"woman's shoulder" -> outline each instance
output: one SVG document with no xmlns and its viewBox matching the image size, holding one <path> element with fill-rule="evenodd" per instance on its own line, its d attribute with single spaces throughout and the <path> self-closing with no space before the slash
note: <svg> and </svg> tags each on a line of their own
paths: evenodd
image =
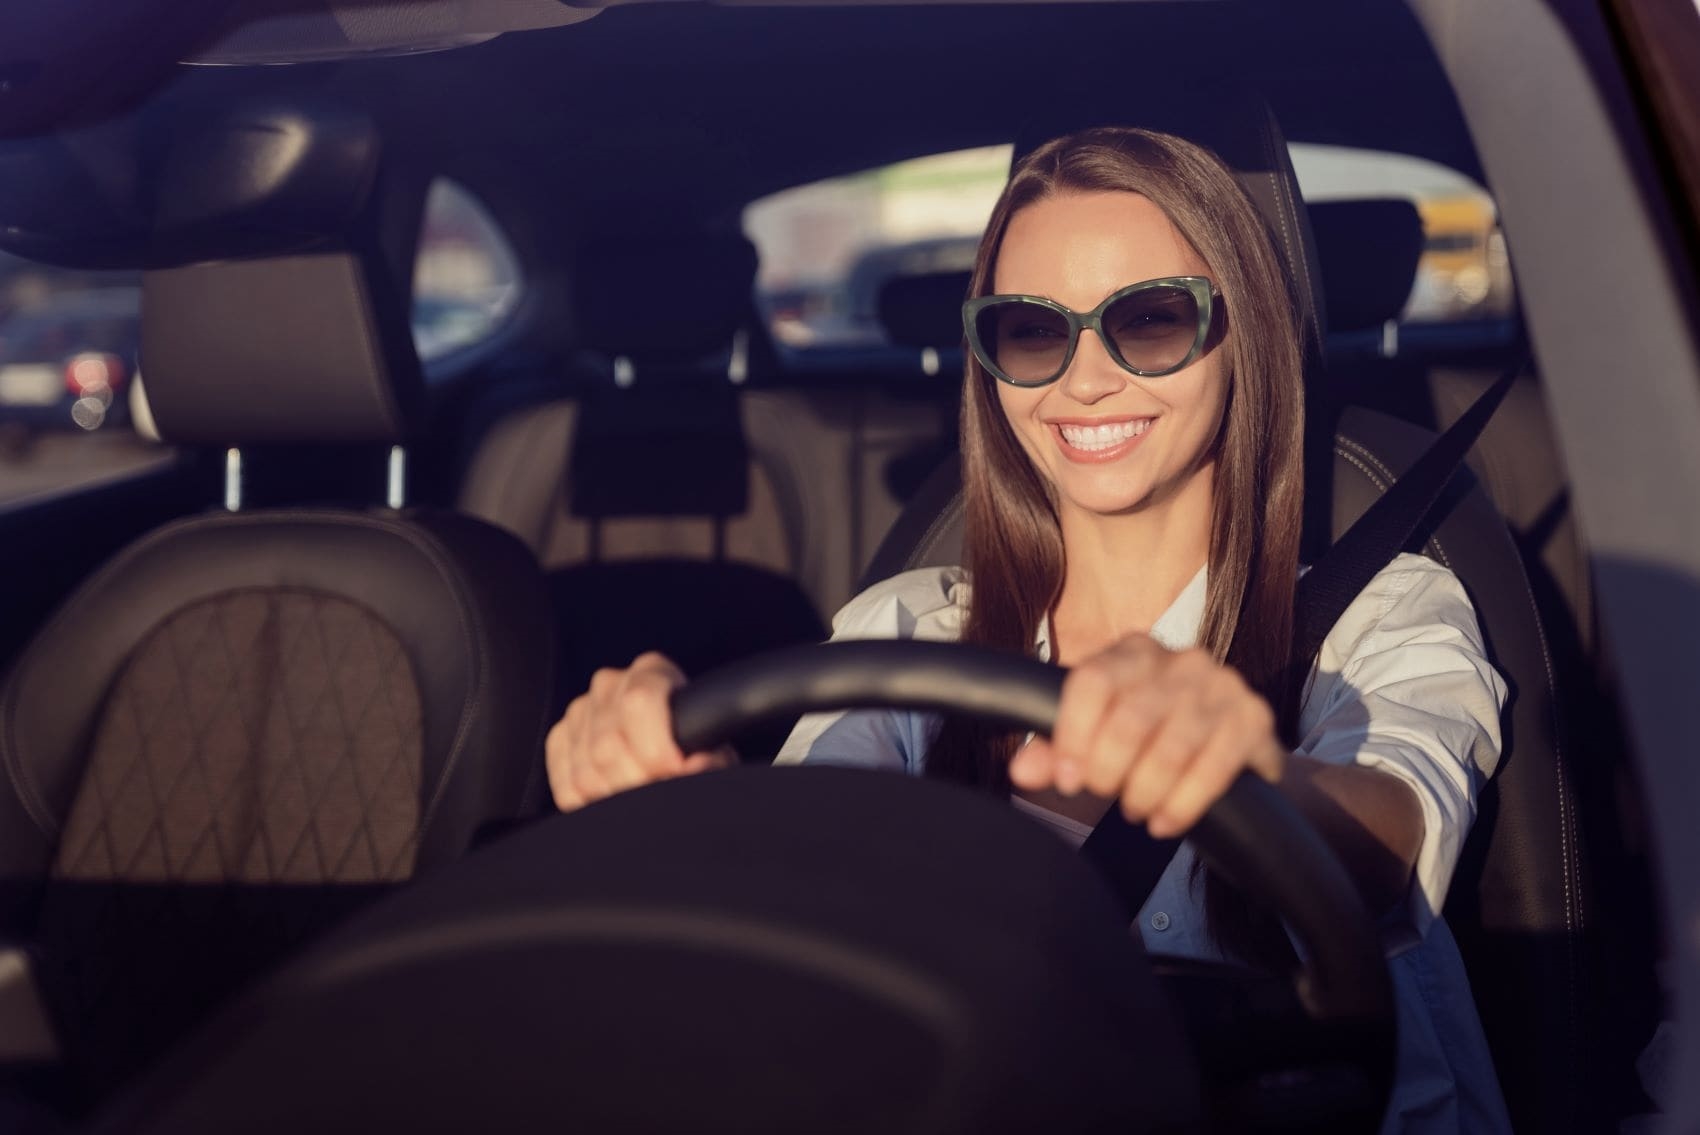
<svg viewBox="0 0 1700 1135">
<path fill-rule="evenodd" d="M 904 572 L 872 585 L 852 599 L 833 617 L 833 640 L 873 638 L 914 639 L 949 641 L 959 638 L 970 591 L 965 569 L 952 566 L 923 568 Z"/>
<path fill-rule="evenodd" d="M 1383 567 L 1347 608 L 1324 641 L 1319 660 L 1325 668 L 1339 669 L 1355 656 L 1391 640 L 1413 642 L 1442 639 L 1469 646 L 1478 654 L 1484 651 L 1477 614 L 1460 580 L 1447 566 L 1424 555 L 1401 553 Z"/>
</svg>

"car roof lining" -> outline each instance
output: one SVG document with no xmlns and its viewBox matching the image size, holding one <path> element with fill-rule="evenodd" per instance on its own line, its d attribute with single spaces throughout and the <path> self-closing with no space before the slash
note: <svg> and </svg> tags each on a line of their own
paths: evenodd
<svg viewBox="0 0 1700 1135">
<path fill-rule="evenodd" d="M 1180 84 L 1251 83 L 1267 94 L 1289 139 L 1410 153 L 1480 178 L 1480 167 L 1451 91 L 1421 29 L 1402 4 L 1301 0 L 1281 6 L 1248 2 L 1152 3 L 1047 5 L 1052 21 L 1019 4 L 808 8 L 641 4 L 613 10 L 580 25 L 505 35 L 481 46 L 424 55 L 281 67 L 183 68 L 135 114 L 175 122 L 245 99 L 325 101 L 358 108 L 375 117 L 392 158 L 459 181 L 484 200 L 530 266 L 555 264 L 582 232 L 663 234 L 736 226 L 747 203 L 780 189 L 929 154 L 1011 141 L 1055 99 L 1051 92 L 1082 71 L 1116 74 L 1132 54 L 1140 70 L 1125 86 L 1126 120 L 1136 123 L 1150 93 Z M 515 154 L 525 155 L 523 176 L 515 177 Z M 1083 21 L 1102 33 L 1080 37 Z"/>
</svg>

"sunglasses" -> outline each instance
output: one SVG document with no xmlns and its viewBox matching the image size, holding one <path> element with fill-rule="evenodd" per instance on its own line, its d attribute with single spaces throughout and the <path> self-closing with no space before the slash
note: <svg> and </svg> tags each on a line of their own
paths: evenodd
<svg viewBox="0 0 1700 1135">
<path fill-rule="evenodd" d="M 1031 295 L 991 295 L 969 300 L 963 305 L 963 319 L 969 345 L 976 358 L 997 379 L 1018 387 L 1037 387 L 1056 381 L 1069 367 L 1083 327 L 1093 330 L 1117 364 L 1139 377 L 1156 378 L 1182 370 L 1202 353 L 1213 321 L 1213 303 L 1221 292 L 1205 277 L 1181 276 L 1142 281 L 1116 291 L 1090 312 L 1078 313 L 1054 301 Z"/>
</svg>

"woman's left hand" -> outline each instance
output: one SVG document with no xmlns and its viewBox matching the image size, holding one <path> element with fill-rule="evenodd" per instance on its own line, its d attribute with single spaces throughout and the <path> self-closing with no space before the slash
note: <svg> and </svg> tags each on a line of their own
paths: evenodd
<svg viewBox="0 0 1700 1135">
<path fill-rule="evenodd" d="M 1146 635 L 1132 635 L 1070 670 L 1065 680 L 1052 739 L 1036 738 L 1016 753 L 1008 771 L 1015 787 L 1029 791 L 1053 789 L 1068 796 L 1083 791 L 1119 802 L 1130 822 L 1145 822 L 1151 835 L 1163 839 L 1186 832 L 1227 789 L 1241 771 L 1249 769 L 1275 784 L 1281 780 L 1288 755 L 1276 736 L 1274 715 L 1267 702 L 1247 685 L 1237 672 L 1199 649 L 1171 652 Z"/>
</svg>

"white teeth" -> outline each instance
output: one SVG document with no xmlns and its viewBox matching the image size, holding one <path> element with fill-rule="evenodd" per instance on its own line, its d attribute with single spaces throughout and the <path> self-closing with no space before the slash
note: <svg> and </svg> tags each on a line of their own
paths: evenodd
<svg viewBox="0 0 1700 1135">
<path fill-rule="evenodd" d="M 1145 432 L 1150 426 L 1152 419 L 1139 419 L 1128 421 L 1092 426 L 1070 425 L 1060 425 L 1059 429 L 1067 443 L 1074 448 L 1091 451 L 1110 448 Z"/>
</svg>

